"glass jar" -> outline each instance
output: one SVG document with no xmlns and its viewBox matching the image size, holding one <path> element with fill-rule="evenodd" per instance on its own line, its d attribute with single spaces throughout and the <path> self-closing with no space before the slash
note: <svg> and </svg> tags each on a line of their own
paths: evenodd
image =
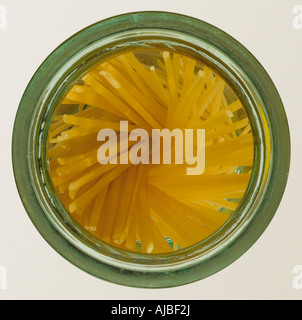
<svg viewBox="0 0 302 320">
<path fill-rule="evenodd" d="M 190 283 L 207 277 L 226 267 L 248 250 L 264 231 L 274 216 L 284 191 L 288 175 L 290 159 L 290 139 L 286 116 L 281 99 L 272 81 L 264 69 L 251 53 L 233 38 L 217 28 L 202 21 L 183 15 L 165 12 L 136 12 L 113 17 L 94 24 L 77 33 L 55 49 L 41 65 L 30 81 L 21 100 L 15 121 L 12 144 L 13 166 L 17 187 L 24 206 L 33 223 L 44 238 L 56 251 L 76 266 L 97 277 L 115 283 L 129 286 L 150 288 L 171 287 Z M 204 61 L 214 70 L 221 74 L 241 100 L 249 117 L 254 137 L 254 167 L 249 185 L 242 201 L 230 219 L 218 230 L 203 241 L 184 249 L 164 254 L 142 254 L 122 250 L 98 240 L 81 228 L 70 217 L 60 202 L 52 186 L 47 172 L 46 153 L 47 134 L 51 119 L 59 102 L 72 84 L 101 59 L 105 59 L 126 49 L 151 46 L 167 48 L 188 54 Z"/>
</svg>

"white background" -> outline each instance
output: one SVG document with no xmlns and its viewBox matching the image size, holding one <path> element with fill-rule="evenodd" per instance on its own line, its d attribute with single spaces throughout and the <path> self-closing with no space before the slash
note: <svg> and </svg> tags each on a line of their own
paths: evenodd
<svg viewBox="0 0 302 320">
<path fill-rule="evenodd" d="M 302 133 L 302 29 L 296 31 L 291 24 L 294 16 L 292 10 L 295 5 L 302 4 L 302 0 L 159 0 L 146 1 L 134 0 L 63 0 L 42 1 L 38 0 L 0 0 L 0 5 L 5 5 L 7 9 L 7 30 L 0 30 L 0 105 L 2 114 L 0 128 L 1 157 L 0 162 L 0 264 L 7 269 L 7 286 L 5 290 L 0 288 L 0 299 L 164 299 L 302 299 L 302 289 L 294 289 L 292 283 L 294 277 L 293 266 L 302 265 Z M 279 92 L 286 110 L 291 131 L 292 147 L 291 169 L 286 191 L 275 217 L 260 239 L 239 259 L 227 268 L 208 278 L 190 285 L 167 289 L 140 289 L 124 287 L 106 282 L 89 275 L 70 264 L 54 251 L 42 238 L 30 221 L 20 201 L 14 182 L 11 160 L 11 138 L 14 119 L 21 97 L 32 75 L 45 58 L 64 40 L 86 26 L 113 15 L 141 10 L 159 10 L 177 12 L 198 18 L 217 26 L 237 39 L 253 53 L 269 73 Z"/>
</svg>

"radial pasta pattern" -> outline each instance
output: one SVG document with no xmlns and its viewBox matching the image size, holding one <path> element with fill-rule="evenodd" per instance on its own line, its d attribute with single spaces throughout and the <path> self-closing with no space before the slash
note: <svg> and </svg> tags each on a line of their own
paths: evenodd
<svg viewBox="0 0 302 320">
<path fill-rule="evenodd" d="M 207 238 L 222 226 L 233 214 L 245 193 L 249 183 L 254 157 L 254 145 L 250 122 L 241 102 L 224 80 L 207 66 L 190 57 L 178 53 L 163 50 L 146 52 L 138 51 L 126 52 L 102 62 L 93 68 L 72 86 L 57 108 L 48 133 L 48 153 L 49 175 L 60 200 L 72 218 L 90 233 L 100 240 L 124 250 L 143 253 L 164 253 L 188 247 Z M 98 162 L 97 153 L 102 142 L 97 140 L 97 133 L 104 128 L 112 129 L 120 136 L 120 124 L 121 120 L 128 121 L 129 131 L 139 127 L 150 133 L 152 129 L 205 129 L 205 171 L 199 175 L 186 175 L 187 164 L 131 164 L 108 163 L 103 165 Z M 121 157 L 123 151 L 117 148 L 117 160 Z M 136 143 L 129 141 L 129 150 Z M 149 142 L 150 157 L 152 153 L 152 144 Z"/>
</svg>

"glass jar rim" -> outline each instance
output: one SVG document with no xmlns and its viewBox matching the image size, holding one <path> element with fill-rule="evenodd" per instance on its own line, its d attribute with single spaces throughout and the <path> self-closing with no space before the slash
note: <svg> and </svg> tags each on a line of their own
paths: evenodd
<svg viewBox="0 0 302 320">
<path fill-rule="evenodd" d="M 233 38 L 215 27 L 197 19 L 178 14 L 165 12 L 136 12 L 113 17 L 99 22 L 84 29 L 67 40 L 61 45 L 44 61 L 31 80 L 22 98 L 15 121 L 13 139 L 13 161 L 15 177 L 19 192 L 24 205 L 33 222 L 42 235 L 51 246 L 68 260 L 90 273 L 106 280 L 130 286 L 155 287 L 166 287 L 180 285 L 201 279 L 220 270 L 235 260 L 247 250 L 258 238 L 266 228 L 276 211 L 284 190 L 289 168 L 290 154 L 289 131 L 282 102 L 274 85 L 264 69 L 251 53 Z M 75 67 L 75 62 L 79 62 L 77 55 L 86 56 L 86 63 L 98 40 L 108 40 L 112 47 L 112 43 L 126 34 L 138 37 L 139 32 L 151 33 L 155 30 L 162 30 L 163 34 L 175 33 L 186 36 L 200 45 L 200 41 L 204 42 L 210 49 L 214 48 L 233 63 L 232 67 L 243 76 L 255 92 L 261 102 L 262 111 L 257 115 L 268 121 L 267 128 L 271 142 L 271 162 L 266 185 L 253 212 L 253 218 L 230 240 L 222 247 L 213 254 L 209 254 L 201 259 L 193 259 L 185 260 L 178 264 L 155 268 L 153 264 L 150 268 L 135 262 L 129 267 L 125 261 L 120 262 L 110 258 L 103 261 L 96 259 L 87 246 L 85 252 L 73 242 L 73 234 L 70 238 L 63 236 L 64 230 L 58 230 L 58 225 L 54 226 L 47 213 L 51 208 L 44 205 L 50 200 L 45 198 L 45 193 L 38 192 L 32 177 L 39 169 L 38 163 L 43 157 L 43 150 L 38 150 L 39 155 L 35 162 L 30 162 L 31 147 L 41 140 L 41 132 L 32 130 L 27 144 L 21 144 L 19 139 L 20 135 L 33 129 L 32 124 L 37 129 L 37 119 L 33 120 L 33 114 L 41 118 L 51 104 L 55 105 L 54 101 L 47 100 L 45 93 L 51 83 L 53 93 L 57 90 L 62 77 L 68 73 L 69 81 L 76 78 L 81 69 Z M 216 64 L 218 59 L 209 49 L 209 57 Z M 57 70 L 49 72 L 52 66 L 57 66 Z M 193 253 L 199 257 L 196 248 L 189 255 Z M 62 64 L 64 67 L 59 77 L 58 75 Z M 220 66 L 229 68 L 225 63 Z M 33 183 L 23 183 L 29 180 Z"/>
</svg>

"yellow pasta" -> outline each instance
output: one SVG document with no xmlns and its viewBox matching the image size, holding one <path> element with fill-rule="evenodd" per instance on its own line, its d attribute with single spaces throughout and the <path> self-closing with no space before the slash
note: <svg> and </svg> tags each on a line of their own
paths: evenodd
<svg viewBox="0 0 302 320">
<path fill-rule="evenodd" d="M 96 65 L 69 90 L 55 112 L 48 134 L 48 147 L 49 175 L 60 200 L 71 217 L 97 239 L 124 250 L 148 254 L 160 254 L 182 249 L 206 239 L 224 225 L 236 210 L 248 187 L 254 160 L 254 142 L 249 119 L 241 102 L 223 78 L 201 62 L 180 53 L 157 49 L 158 50 L 125 52 Z M 129 131 L 143 128 L 150 136 L 146 141 L 140 141 L 140 147 L 148 146 L 150 159 L 154 151 L 150 142 L 153 129 L 176 129 L 205 129 L 205 171 L 198 175 L 187 175 L 187 164 L 120 163 L 123 155 L 139 142 L 134 139 L 130 140 Z M 113 157 L 117 162 L 101 164 L 98 157 L 98 149 L 107 142 L 97 140 L 98 133 L 102 128 L 114 131 L 119 139 Z M 127 120 L 129 133 L 124 131 L 120 124 Z M 192 151 L 196 152 L 198 145 L 194 140 Z M 129 139 L 125 145 L 125 133 Z M 177 148 L 172 146 L 172 152 Z"/>
</svg>

